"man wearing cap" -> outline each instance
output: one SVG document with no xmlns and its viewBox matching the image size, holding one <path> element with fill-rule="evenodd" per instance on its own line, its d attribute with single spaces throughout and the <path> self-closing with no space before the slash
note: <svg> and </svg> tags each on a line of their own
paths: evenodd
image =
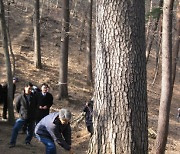
<svg viewBox="0 0 180 154">
<path fill-rule="evenodd" d="M 69 110 L 65 109 L 61 109 L 59 112 L 55 112 L 48 115 L 41 120 L 36 126 L 35 130 L 35 134 L 39 141 L 41 141 L 46 147 L 46 154 L 56 154 L 56 147 L 54 141 L 55 141 L 66 150 L 71 152 L 72 154 L 71 147 L 71 129 L 70 125 L 71 113 Z"/>
</svg>

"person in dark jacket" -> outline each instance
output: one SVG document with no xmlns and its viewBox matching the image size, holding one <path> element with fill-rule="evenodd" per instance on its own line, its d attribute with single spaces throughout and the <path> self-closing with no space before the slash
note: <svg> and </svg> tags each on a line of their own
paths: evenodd
<svg viewBox="0 0 180 154">
<path fill-rule="evenodd" d="M 13 128 L 12 134 L 10 142 L 10 144 L 9 148 L 15 147 L 16 143 L 16 141 L 18 134 L 19 131 L 26 122 L 27 126 L 27 135 L 25 141 L 26 145 L 30 145 L 30 143 L 32 139 L 34 131 L 35 115 L 36 104 L 34 95 L 31 93 L 32 83 L 30 83 L 30 82 L 26 84 L 24 89 L 24 93 L 23 93 L 19 95 L 14 99 L 15 107 L 16 110 L 19 114 L 19 118 L 17 119 Z"/>
<path fill-rule="evenodd" d="M 71 113 L 69 110 L 65 109 L 61 109 L 59 112 L 55 112 L 50 114 L 45 117 L 36 125 L 35 130 L 35 134 L 39 141 L 41 141 L 46 147 L 46 154 L 56 154 L 56 146 L 54 142 L 56 142 L 66 150 L 70 151 L 70 153 L 72 153 L 71 148 L 71 129 L 70 125 Z"/>
<path fill-rule="evenodd" d="M 53 102 L 53 98 L 52 94 L 48 92 L 48 85 L 45 83 L 43 83 L 41 87 L 41 92 L 38 92 L 36 95 L 37 110 L 36 117 L 36 124 L 44 117 L 49 114 L 50 108 L 52 106 Z"/>
<path fill-rule="evenodd" d="M 7 96 L 8 98 L 8 88 L 7 83 L 4 83 L 2 86 L 2 96 L 3 110 L 3 119 L 7 119 L 7 115 L 8 105 Z M 18 80 L 18 78 L 17 77 L 13 77 L 13 100 L 14 98 L 14 97 L 16 89 L 16 83 Z"/>
<path fill-rule="evenodd" d="M 2 85 L 0 83 L 0 105 L 2 102 Z"/>
<path fill-rule="evenodd" d="M 92 120 L 93 114 L 93 101 L 90 101 L 86 103 L 86 105 L 83 110 L 85 113 L 85 121 L 88 132 L 91 134 L 92 137 L 94 131 L 93 130 L 93 124 Z"/>
</svg>

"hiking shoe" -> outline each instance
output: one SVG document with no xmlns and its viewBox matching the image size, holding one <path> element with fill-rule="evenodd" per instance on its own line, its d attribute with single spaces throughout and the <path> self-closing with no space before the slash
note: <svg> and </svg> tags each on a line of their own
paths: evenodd
<svg viewBox="0 0 180 154">
<path fill-rule="evenodd" d="M 10 142 L 9 148 L 11 148 L 15 147 L 15 144 L 11 143 Z"/>
</svg>

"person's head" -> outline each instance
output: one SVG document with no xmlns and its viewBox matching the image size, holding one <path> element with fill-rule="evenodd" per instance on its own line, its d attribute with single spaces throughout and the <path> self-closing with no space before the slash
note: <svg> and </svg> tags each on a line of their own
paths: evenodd
<svg viewBox="0 0 180 154">
<path fill-rule="evenodd" d="M 44 82 L 41 86 L 41 89 L 42 93 L 47 93 L 48 91 L 48 85 L 45 83 Z"/>
<path fill-rule="evenodd" d="M 89 107 L 93 107 L 93 101 L 91 100 L 89 101 L 85 104 Z"/>
<path fill-rule="evenodd" d="M 60 108 L 59 114 L 59 118 L 62 124 L 68 124 L 70 122 L 71 116 L 71 112 L 67 109 L 63 109 L 65 108 L 61 109 Z"/>
<path fill-rule="evenodd" d="M 18 82 L 18 78 L 17 77 L 13 77 L 13 83 L 16 84 L 14 83 Z"/>
<path fill-rule="evenodd" d="M 33 86 L 34 85 L 30 82 L 29 82 L 25 84 L 24 91 L 25 94 L 30 94 Z"/>
</svg>

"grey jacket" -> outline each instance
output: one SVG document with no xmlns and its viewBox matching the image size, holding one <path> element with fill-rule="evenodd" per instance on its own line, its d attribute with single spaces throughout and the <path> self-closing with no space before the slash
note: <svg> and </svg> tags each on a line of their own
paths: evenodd
<svg viewBox="0 0 180 154">
<path fill-rule="evenodd" d="M 19 113 L 20 118 L 27 120 L 35 120 L 36 106 L 35 98 L 33 94 L 31 92 L 30 97 L 29 101 L 28 101 L 26 96 L 25 94 L 21 94 L 17 96 L 14 100 L 15 106 L 16 111 Z"/>
<path fill-rule="evenodd" d="M 41 137 L 43 137 L 53 140 L 51 141 L 55 141 L 65 149 L 68 150 L 72 149 L 71 148 L 71 130 L 70 123 L 66 124 L 61 124 L 61 122 L 58 117 L 59 116 L 59 112 L 55 112 L 53 113 L 52 113 L 43 118 L 36 126 L 35 129 L 35 134 Z"/>
</svg>

